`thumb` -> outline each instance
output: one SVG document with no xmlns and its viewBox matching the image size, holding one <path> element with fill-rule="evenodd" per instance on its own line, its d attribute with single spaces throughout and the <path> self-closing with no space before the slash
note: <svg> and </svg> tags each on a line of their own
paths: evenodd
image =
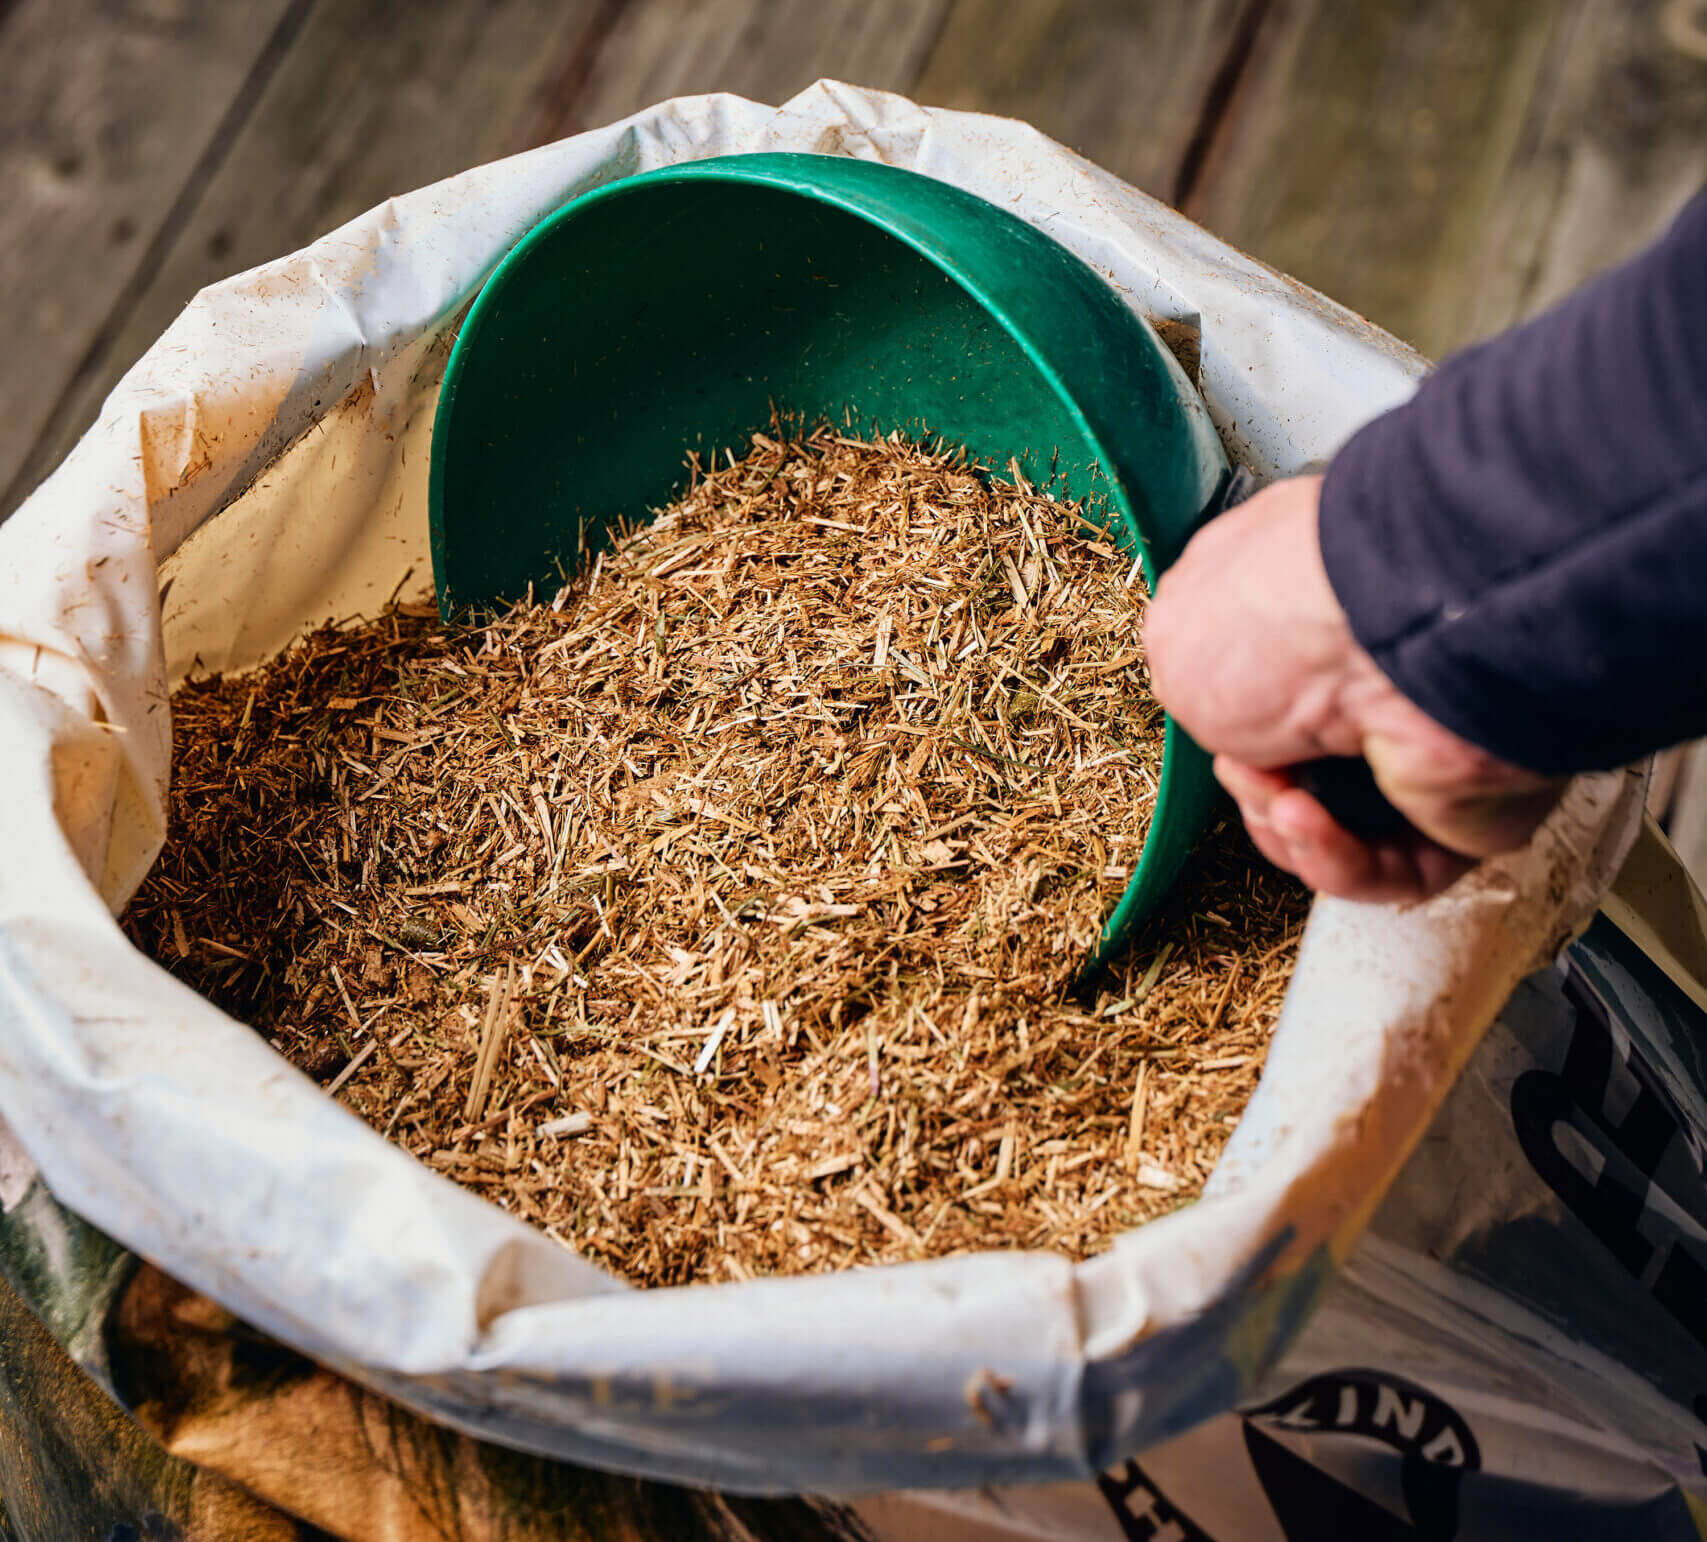
<svg viewBox="0 0 1707 1542">
<path fill-rule="evenodd" d="M 1412 740 L 1372 733 L 1364 739 L 1362 749 L 1382 793 L 1427 837 L 1451 851 L 1479 859 L 1522 847 L 1556 804 L 1569 779 L 1541 776 L 1473 751 L 1471 765 L 1445 765 L 1437 747 L 1421 748 Z"/>
</svg>

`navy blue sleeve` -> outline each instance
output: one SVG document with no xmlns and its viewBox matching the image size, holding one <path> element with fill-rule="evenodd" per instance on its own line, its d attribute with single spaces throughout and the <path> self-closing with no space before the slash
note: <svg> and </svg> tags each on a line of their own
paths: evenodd
<svg viewBox="0 0 1707 1542">
<path fill-rule="evenodd" d="M 1693 200 L 1660 243 L 1530 323 L 1446 360 L 1408 403 L 1365 426 L 1332 459 L 1321 494 L 1320 539 L 1327 573 L 1360 642 L 1404 695 L 1457 735 L 1513 763 L 1548 774 L 1614 766 L 1707 731 L 1707 193 Z"/>
</svg>

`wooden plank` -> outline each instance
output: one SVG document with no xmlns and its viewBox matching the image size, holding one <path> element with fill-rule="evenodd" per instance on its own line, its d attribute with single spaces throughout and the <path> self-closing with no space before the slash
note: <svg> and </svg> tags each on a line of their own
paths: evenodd
<svg viewBox="0 0 1707 1542">
<path fill-rule="evenodd" d="M 0 22 L 0 336 L 5 336 L 10 367 L 0 372 L 0 490 L 10 483 L 45 425 L 59 396 L 106 327 L 113 309 L 146 266 L 176 203 L 195 180 L 205 149 L 234 111 L 283 19 L 293 16 L 292 0 L 192 0 L 164 7 L 155 0 L 18 0 Z"/>
<path fill-rule="evenodd" d="M 1707 11 L 1676 0 L 1593 0 L 1562 35 L 1564 45 L 1555 90 L 1532 101 L 1529 126 L 1484 229 L 1478 260 L 1466 278 L 1464 336 L 1486 335 L 1557 300 L 1589 276 L 1634 254 L 1658 235 L 1691 196 L 1707 182 Z"/>
<path fill-rule="evenodd" d="M 1580 0 L 1537 8 L 1516 0 L 1435 0 L 1421 7 L 1394 0 L 1344 8 L 1310 0 L 1272 8 L 1188 211 L 1231 240 L 1436 354 L 1509 325 L 1647 244 L 1707 177 L 1707 38 L 1698 8 L 1671 0 Z"/>
<path fill-rule="evenodd" d="M 958 0 L 914 90 L 920 102 L 1021 118 L 1145 191 L 1171 200 L 1216 78 L 1237 38 L 1246 0 L 1159 0 L 1136 6 L 1128 0 L 1048 0 L 1017 7 L 1008 0 Z"/>
<path fill-rule="evenodd" d="M 607 122 L 669 95 L 720 88 L 778 101 L 822 75 L 844 73 L 870 83 L 905 88 L 915 78 L 947 0 L 496 0 L 478 7 L 461 0 L 321 0 L 166 254 L 158 273 L 65 398 L 28 459 L 22 481 L 34 485 L 94 419 L 104 395 L 203 285 L 298 247 L 383 199 L 582 125 Z"/>
<path fill-rule="evenodd" d="M 1464 274 L 1477 268 L 1482 238 L 1524 142 L 1533 102 L 1550 95 L 1584 0 L 1537 7 L 1524 0 L 1372 0 L 1352 6 L 1322 0 L 1296 0 L 1271 7 L 1186 210 L 1224 238 L 1339 300 L 1428 352 L 1438 352 L 1464 335 Z"/>
<path fill-rule="evenodd" d="M 949 0 L 629 0 L 598 55 L 583 95 L 566 106 L 556 128 L 564 133 L 605 123 L 672 96 L 710 91 L 726 91 L 777 104 L 824 76 L 904 93 L 911 88 L 941 24 Z"/>
<path fill-rule="evenodd" d="M 495 0 L 476 6 L 461 0 L 319 0 L 178 230 L 154 275 L 67 395 L 26 463 L 25 479 L 32 484 L 53 467 L 93 418 L 107 392 L 203 285 L 299 247 L 394 193 L 406 191 L 516 148 L 540 117 L 540 93 L 550 90 L 603 11 L 598 0 Z M 155 78 L 148 88 L 158 95 L 172 94 Z"/>
</svg>

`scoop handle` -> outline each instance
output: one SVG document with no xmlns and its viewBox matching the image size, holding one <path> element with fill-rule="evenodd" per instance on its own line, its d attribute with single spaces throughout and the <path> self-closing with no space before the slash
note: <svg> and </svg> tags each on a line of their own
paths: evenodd
<svg viewBox="0 0 1707 1542">
<path fill-rule="evenodd" d="M 1366 842 L 1399 840 L 1418 833 L 1409 820 L 1389 801 L 1379 787 L 1367 760 L 1353 756 L 1330 756 L 1304 762 L 1285 768 L 1293 783 L 1312 795 L 1346 831 Z M 1239 466 L 1230 473 L 1198 521 L 1198 526 L 1248 498 L 1256 489 L 1256 481 L 1247 467 Z"/>
<path fill-rule="evenodd" d="M 1372 769 L 1364 758 L 1352 756 L 1328 756 L 1297 764 L 1286 769 L 1295 785 L 1312 795 L 1339 825 L 1364 842 L 1393 841 L 1418 834 L 1414 826 L 1386 797 L 1377 784 Z"/>
</svg>

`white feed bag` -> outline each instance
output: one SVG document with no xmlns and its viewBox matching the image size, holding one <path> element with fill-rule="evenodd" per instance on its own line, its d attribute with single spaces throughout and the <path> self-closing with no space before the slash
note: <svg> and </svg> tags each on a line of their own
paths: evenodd
<svg viewBox="0 0 1707 1542">
<path fill-rule="evenodd" d="M 0 1114 L 58 1199 L 166 1270 L 280 1339 L 412 1406 L 485 1437 L 587 1463 L 735 1488 L 846 1490 L 1075 1478 L 1232 1405 L 1290 1340 L 1514 984 L 1589 915 L 1641 817 L 1638 777 L 1583 778 L 1530 846 L 1419 908 L 1316 904 L 1263 1082 L 1202 1201 L 1137 1230 L 1082 1266 L 1046 1253 L 996 1253 L 829 1276 L 649 1291 L 632 1290 L 391 1147 L 241 1026 L 134 951 L 113 922 L 160 848 L 170 745 L 168 687 L 188 670 L 251 666 L 312 625 L 431 590 L 426 537 L 427 446 L 450 330 L 486 275 L 533 223 L 573 196 L 612 179 L 694 157 L 778 149 L 877 158 L 958 184 L 1034 222 L 1097 268 L 1139 311 L 1201 327 L 1203 391 L 1230 453 L 1266 479 L 1325 456 L 1356 426 L 1412 391 L 1423 361 L 1366 323 L 1265 268 L 1025 126 L 823 82 L 777 110 L 726 96 L 688 98 L 389 201 L 308 248 L 204 291 L 116 389 L 98 424 L 0 533 Z"/>
</svg>

